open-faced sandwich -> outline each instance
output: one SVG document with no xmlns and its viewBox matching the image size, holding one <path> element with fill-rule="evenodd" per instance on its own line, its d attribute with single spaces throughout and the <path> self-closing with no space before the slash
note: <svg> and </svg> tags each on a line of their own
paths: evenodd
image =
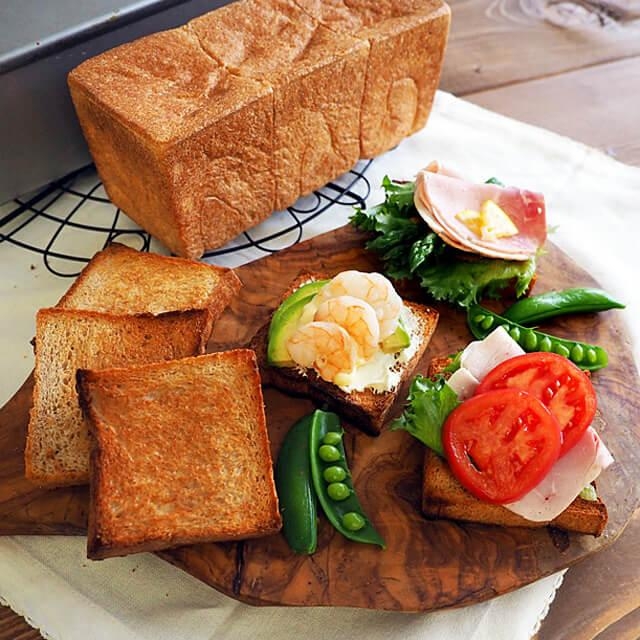
<svg viewBox="0 0 640 640">
<path fill-rule="evenodd" d="M 428 446 L 424 468 L 422 509 L 425 515 L 499 525 L 537 527 L 551 524 L 565 530 L 601 535 L 607 520 L 607 509 L 596 493 L 594 481 L 614 460 L 592 425 L 596 412 L 596 395 L 588 374 L 563 356 L 550 352 L 525 353 L 503 327 L 498 327 L 483 340 L 470 343 L 453 362 L 437 360 L 429 378 L 417 377 L 413 383 L 407 408 L 395 426 L 409 431 Z"/>
<path fill-rule="evenodd" d="M 285 391 L 308 396 L 335 409 L 342 416 L 373 435 L 379 434 L 403 382 L 408 379 L 427 346 L 436 326 L 438 315 L 432 308 L 402 300 L 388 279 L 380 274 L 349 270 L 330 278 L 303 273 L 292 283 L 269 322 L 258 333 L 252 343 L 259 357 L 263 382 Z"/>
</svg>

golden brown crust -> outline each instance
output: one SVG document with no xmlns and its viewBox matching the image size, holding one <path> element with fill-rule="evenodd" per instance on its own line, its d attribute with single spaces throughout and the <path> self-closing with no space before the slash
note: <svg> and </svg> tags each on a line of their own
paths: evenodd
<svg viewBox="0 0 640 640">
<path fill-rule="evenodd" d="M 290 0 L 244 0 L 226 6 L 191 21 L 186 27 L 194 33 L 205 50 L 234 74 L 265 82 L 274 89 L 274 151 L 276 186 L 275 209 L 279 210 L 294 203 L 299 196 L 323 185 L 353 166 L 359 158 L 359 120 L 369 48 L 368 41 L 348 35 L 334 33 L 305 13 Z"/>
<path fill-rule="evenodd" d="M 203 51 L 195 35 L 183 28 L 154 34 L 106 52 L 85 62 L 70 73 L 68 83 L 79 121 L 107 193 L 113 202 L 176 254 L 193 258 L 200 257 L 206 249 L 220 246 L 243 230 L 255 225 L 272 211 L 274 199 L 273 146 L 273 91 L 268 85 L 228 73 L 220 64 Z"/>
<path fill-rule="evenodd" d="M 532 522 L 512 512 L 500 505 L 487 503 L 476 498 L 466 491 L 453 475 L 447 463 L 428 448 L 425 455 L 423 479 L 422 510 L 425 515 L 431 518 L 443 518 L 503 526 L 538 528 L 550 525 L 560 529 L 597 536 L 601 535 L 606 525 L 608 516 L 606 507 L 602 500 L 587 501 L 577 497 L 570 506 L 556 518 L 549 522 Z"/>
<path fill-rule="evenodd" d="M 67 80 L 78 118 L 96 165 L 111 200 L 179 256 L 198 257 L 207 249 L 217 247 L 302 195 L 351 169 L 359 156 L 369 157 L 389 149 L 425 124 L 439 78 L 449 24 L 449 9 L 439 0 L 382 3 L 350 2 L 353 23 L 344 28 L 314 9 L 308 2 L 240 0 L 203 16 L 182 27 L 148 36 L 90 59 L 72 71 Z"/>
<path fill-rule="evenodd" d="M 421 129 L 426 123 L 439 80 L 450 25 L 450 11 L 448 6 L 439 0 L 394 0 L 382 3 L 359 0 L 347 3 L 341 1 L 295 0 L 306 12 L 337 33 L 348 33 L 367 40 L 370 46 L 366 79 L 361 108 L 361 157 L 373 157 L 395 146 L 405 137 Z"/>
<path fill-rule="evenodd" d="M 270 320 L 259 330 L 251 341 L 250 347 L 256 351 L 263 383 L 295 395 L 307 396 L 320 405 L 327 405 L 347 420 L 352 422 L 371 435 L 379 435 L 383 428 L 400 392 L 407 382 L 426 349 L 437 325 L 438 315 L 434 309 L 411 302 L 404 303 L 419 321 L 421 337 L 420 345 L 413 356 L 403 368 L 402 380 L 395 390 L 378 393 L 368 390 L 347 393 L 334 384 L 323 380 L 314 369 L 301 370 L 297 368 L 270 366 L 267 361 L 267 340 Z M 324 278 L 322 274 L 304 272 L 297 277 L 283 296 L 281 302 L 285 299 L 303 283 Z"/>
<path fill-rule="evenodd" d="M 80 370 L 77 375 L 82 409 L 89 418 L 92 433 L 90 506 L 87 551 L 90 558 L 98 559 L 143 551 L 154 551 L 184 544 L 250 538 L 276 533 L 281 526 L 259 376 L 254 353 L 244 348 L 154 365 L 95 371 Z"/>
<path fill-rule="evenodd" d="M 208 338 L 214 324 L 243 285 L 233 270 L 192 260 L 135 250 L 119 243 L 112 243 L 94 255 L 56 306 L 60 308 L 90 310 L 107 313 L 130 315 L 149 313 L 155 315 L 172 311 L 184 311 L 192 309 L 205 309 L 208 313 L 208 321 L 205 331 Z"/>
</svg>

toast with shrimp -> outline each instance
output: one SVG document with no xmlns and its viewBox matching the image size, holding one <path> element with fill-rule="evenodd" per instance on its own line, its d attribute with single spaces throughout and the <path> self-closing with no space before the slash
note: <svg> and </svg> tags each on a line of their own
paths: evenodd
<svg viewBox="0 0 640 640">
<path fill-rule="evenodd" d="M 488 502 L 473 495 L 463 487 L 455 476 L 446 460 L 427 447 L 423 467 L 422 498 L 422 511 L 426 517 L 436 519 L 440 518 L 501 526 L 536 528 L 550 526 L 567 531 L 597 536 L 601 535 L 607 523 L 608 515 L 606 506 L 600 497 L 590 500 L 578 496 L 560 513 L 553 519 L 545 521 L 536 521 L 525 518 L 501 505 Z M 429 376 L 441 375 L 445 368 L 452 361 L 450 357 L 437 357 L 432 360 L 429 370 Z"/>
<path fill-rule="evenodd" d="M 327 406 L 371 435 L 380 434 L 401 391 L 427 348 L 438 321 L 438 313 L 430 307 L 402 300 L 395 292 L 387 279 L 380 275 L 349 271 L 330 279 L 320 274 L 300 274 L 281 298 L 280 304 L 268 322 L 257 332 L 250 345 L 257 353 L 263 383 L 295 395 L 307 396 L 319 404 Z M 275 336 L 284 327 L 275 327 L 281 314 L 296 324 L 282 331 L 286 338 L 285 357 L 275 364 L 271 352 Z M 393 343 L 401 324 L 408 342 L 394 350 Z M 285 307 L 305 287 L 310 287 L 315 293 Z M 356 278 L 358 283 L 346 283 L 338 281 L 344 274 Z M 367 295 L 380 298 L 373 301 L 374 311 L 367 301 Z M 362 285 L 363 293 L 356 291 Z"/>
<path fill-rule="evenodd" d="M 80 370 L 77 374 L 80 403 L 89 422 L 92 435 L 90 499 L 87 552 L 89 558 L 98 559 L 144 551 L 154 551 L 179 545 L 259 537 L 277 532 L 281 526 L 259 374 L 254 353 L 245 348 L 152 364 L 99 370 Z"/>
</svg>

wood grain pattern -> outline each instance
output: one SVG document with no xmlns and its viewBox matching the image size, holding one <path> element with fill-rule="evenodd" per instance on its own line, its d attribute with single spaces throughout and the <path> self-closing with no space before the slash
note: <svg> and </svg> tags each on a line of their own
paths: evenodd
<svg viewBox="0 0 640 640">
<path fill-rule="evenodd" d="M 640 157 L 640 138 L 629 134 L 637 129 L 638 96 L 640 92 L 640 56 L 631 58 L 525 83 L 467 95 L 466 99 L 488 109 L 571 137 L 605 152 L 621 161 L 632 163 Z M 563 104 L 564 108 L 548 109 L 550 104 Z"/>
<path fill-rule="evenodd" d="M 475 92 L 530 80 L 616 60 L 640 54 L 640 20 L 617 21 L 605 20 L 603 24 L 580 4 L 569 0 L 555 6 L 548 0 L 451 0 L 452 24 L 440 88 L 462 96 Z M 562 21 L 564 15 L 565 28 L 560 27 L 551 20 Z M 537 103 L 533 93 L 532 101 Z"/>
<path fill-rule="evenodd" d="M 640 455 L 629 444 L 634 437 L 631 431 L 638 403 L 620 402 L 638 382 L 628 352 L 628 339 L 614 312 L 569 319 L 557 324 L 554 330 L 609 347 L 612 365 L 594 377 L 606 426 L 601 430 L 618 463 L 604 475 L 599 488 L 609 508 L 610 520 L 604 537 L 569 536 L 569 548 L 561 550 L 548 530 L 510 529 L 423 519 L 419 510 L 422 448 L 405 432 L 386 432 L 374 439 L 349 426 L 346 444 L 355 483 L 363 505 L 388 543 L 387 551 L 348 542 L 322 520 L 317 553 L 310 557 L 294 556 L 280 535 L 238 543 L 197 545 L 164 552 L 161 556 L 236 599 L 255 604 L 334 605 L 413 611 L 465 605 L 504 593 L 571 564 L 611 543 L 622 531 L 640 500 L 637 489 Z M 332 274 L 347 268 L 376 269 L 375 258 L 362 250 L 363 237 L 351 228 L 344 228 L 238 269 L 245 288 L 214 328 L 210 350 L 245 344 L 268 316 L 283 290 L 299 271 L 309 267 Z M 41 514 L 47 530 L 67 533 L 82 526 L 87 497 L 66 489 L 49 492 L 35 490 L 20 480 L 20 443 L 6 440 L 7 447 L 0 455 L 1 479 L 0 532 L 41 530 Z M 298 418 L 311 410 L 310 402 L 267 390 L 265 400 L 274 456 L 287 429 Z M 442 307 L 440 325 L 419 370 L 425 372 L 430 357 L 458 349 L 470 340 L 462 313 Z M 538 288 L 592 283 L 591 278 L 554 247 L 541 263 Z M 23 439 L 29 384 L 0 413 L 0 431 L 12 430 Z"/>
<path fill-rule="evenodd" d="M 637 639 L 640 628 L 640 511 L 637 511 L 620 539 L 602 554 L 597 554 L 570 570 L 565 577 L 561 590 L 539 634 L 539 640 L 589 640 L 597 636 L 599 640 L 612 640 Z M 587 608 L 588 615 L 576 615 L 576 607 L 579 602 L 579 609 Z"/>
</svg>

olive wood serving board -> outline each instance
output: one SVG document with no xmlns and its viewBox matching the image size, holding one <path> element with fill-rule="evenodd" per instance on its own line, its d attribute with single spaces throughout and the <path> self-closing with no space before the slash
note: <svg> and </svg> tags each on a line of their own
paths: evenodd
<svg viewBox="0 0 640 640">
<path fill-rule="evenodd" d="M 544 326 L 549 332 L 603 345 L 610 354 L 610 366 L 592 375 L 599 399 L 598 429 L 617 461 L 599 480 L 599 491 L 609 508 L 609 523 L 601 538 L 566 534 L 550 529 L 507 528 L 424 519 L 420 512 L 421 470 L 424 447 L 406 433 L 386 431 L 375 439 L 346 424 L 345 444 L 355 485 L 364 508 L 388 544 L 386 550 L 347 541 L 320 516 L 318 551 L 311 556 L 294 556 L 280 534 L 244 542 L 195 545 L 162 552 L 160 556 L 235 599 L 258 605 L 331 605 L 407 611 L 422 611 L 472 604 L 512 590 L 572 564 L 612 543 L 620 534 L 640 503 L 640 459 L 636 421 L 640 411 L 638 375 L 620 311 L 575 316 Z M 216 325 L 209 346 L 210 351 L 245 345 L 266 320 L 290 281 L 302 270 L 323 271 L 330 275 L 346 269 L 380 270 L 376 258 L 363 250 L 364 236 L 347 226 L 237 269 L 245 287 Z M 83 534 L 86 528 L 88 493 L 86 487 L 41 490 L 24 479 L 22 458 L 32 390 L 31 377 L 0 412 L 0 534 Z M 274 460 L 284 435 L 293 422 L 313 409 L 309 401 L 265 388 L 265 404 Z M 439 305 L 439 326 L 417 371 L 425 373 L 431 357 L 456 351 L 471 340 L 462 311 Z M 555 246 L 540 261 L 536 291 L 597 283 Z M 407 289 L 403 294 L 419 301 L 420 291 Z M 401 411 L 403 391 L 394 413 Z"/>
</svg>

